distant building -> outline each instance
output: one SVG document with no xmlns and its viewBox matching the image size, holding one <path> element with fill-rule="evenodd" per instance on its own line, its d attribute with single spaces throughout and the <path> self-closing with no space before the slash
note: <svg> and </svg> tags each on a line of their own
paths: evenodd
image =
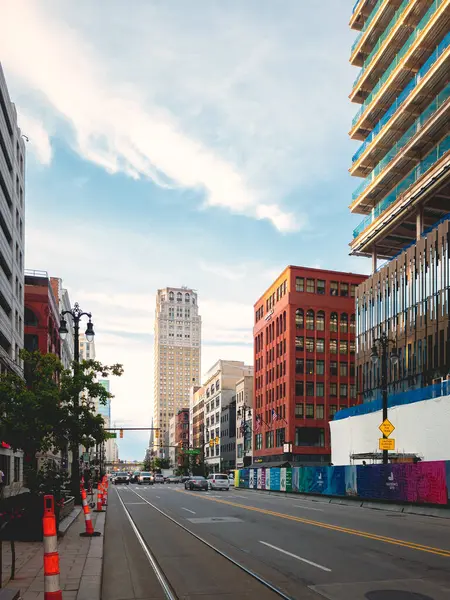
<svg viewBox="0 0 450 600">
<path fill-rule="evenodd" d="M 177 462 L 176 434 L 176 417 L 174 414 L 169 420 L 169 445 L 168 454 L 171 467 L 176 466 Z"/>
<path fill-rule="evenodd" d="M 190 425 L 189 434 L 192 447 L 198 449 L 202 448 L 204 433 L 204 411 L 205 389 L 204 387 L 195 386 L 191 388 L 190 408 L 189 415 L 189 427 Z"/>
<path fill-rule="evenodd" d="M 62 363 L 66 369 L 72 369 L 72 366 L 74 358 L 74 331 L 72 319 L 68 318 L 66 321 L 68 332 L 64 340 L 61 341 L 61 346 L 60 357 Z M 61 315 L 63 311 L 71 310 L 72 309 L 68 292 L 63 286 L 61 278 L 50 277 L 50 281 L 55 299 L 57 303 L 59 315 Z"/>
<path fill-rule="evenodd" d="M 160 446 L 158 442 L 163 441 L 162 454 L 167 445 L 169 420 L 181 409 L 189 406 L 189 398 L 191 386 L 196 382 L 200 382 L 201 340 L 201 318 L 198 312 L 197 299 L 197 293 L 193 290 L 186 287 L 175 288 L 169 287 L 158 290 L 156 300 L 154 355 L 154 405 L 153 414 L 156 428 L 160 428 L 161 437 L 155 441 L 155 448 L 160 452 Z"/>
<path fill-rule="evenodd" d="M 254 378 L 251 376 L 245 376 L 236 382 L 236 468 L 243 468 L 252 465 L 252 446 L 253 435 L 252 430 L 253 396 Z"/>
<path fill-rule="evenodd" d="M 236 396 L 233 396 L 230 402 L 221 408 L 220 423 L 220 444 L 221 470 L 228 472 L 228 471 L 236 468 Z"/>
<path fill-rule="evenodd" d="M 25 310 L 24 343 L 25 349 L 31 352 L 35 351 L 39 351 L 43 354 L 52 353 L 59 357 L 61 353 L 61 342 L 59 332 L 59 317 L 58 302 L 54 295 L 50 279 L 46 271 L 39 271 L 25 270 Z"/>
<path fill-rule="evenodd" d="M 175 420 L 176 436 L 175 442 L 178 452 L 178 466 L 183 466 L 186 462 L 186 456 L 185 452 L 189 449 L 189 408 L 183 408 L 176 413 Z"/>
</svg>

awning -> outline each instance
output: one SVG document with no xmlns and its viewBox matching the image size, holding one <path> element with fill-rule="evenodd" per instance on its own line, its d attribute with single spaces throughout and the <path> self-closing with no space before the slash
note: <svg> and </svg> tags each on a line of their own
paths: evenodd
<svg viewBox="0 0 450 600">
<path fill-rule="evenodd" d="M 285 462 L 268 462 L 254 463 L 248 467 L 253 469 L 258 468 L 278 468 L 289 467 L 291 466 L 289 462 L 287 461 L 283 461 Z"/>
</svg>

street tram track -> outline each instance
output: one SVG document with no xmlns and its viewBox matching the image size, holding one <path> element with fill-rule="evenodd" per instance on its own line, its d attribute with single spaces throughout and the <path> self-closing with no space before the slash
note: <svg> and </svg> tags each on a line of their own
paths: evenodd
<svg viewBox="0 0 450 600">
<path fill-rule="evenodd" d="M 276 595 L 276 596 L 285 600 L 294 600 L 294 597 L 288 595 L 265 579 L 239 562 L 191 530 L 149 501 L 131 488 L 130 491 L 165 518 L 206 546 L 211 550 L 236 567 Z M 115 490 L 129 522 L 151 566 L 159 582 L 167 600 L 179 600 L 179 597 L 170 582 L 169 578 L 159 563 L 154 553 L 148 545 L 128 509 L 117 489 Z"/>
</svg>

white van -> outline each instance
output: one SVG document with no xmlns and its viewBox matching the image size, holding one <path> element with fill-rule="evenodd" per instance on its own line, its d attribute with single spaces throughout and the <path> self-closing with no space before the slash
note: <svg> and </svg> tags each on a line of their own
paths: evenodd
<svg viewBox="0 0 450 600">
<path fill-rule="evenodd" d="M 229 490 L 230 485 L 228 475 L 215 473 L 216 474 L 210 474 L 207 479 L 208 483 L 208 490 Z"/>
</svg>

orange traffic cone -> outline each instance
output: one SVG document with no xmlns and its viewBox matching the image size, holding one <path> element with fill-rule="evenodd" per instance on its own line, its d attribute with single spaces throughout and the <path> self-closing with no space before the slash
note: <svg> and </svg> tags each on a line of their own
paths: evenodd
<svg viewBox="0 0 450 600">
<path fill-rule="evenodd" d="M 87 501 L 87 497 L 86 492 L 84 489 L 81 491 L 83 510 L 85 517 L 85 521 L 86 531 L 79 534 L 82 537 L 94 537 L 102 535 L 100 532 L 94 531 L 91 518 L 89 507 Z"/>
<path fill-rule="evenodd" d="M 102 508 L 103 504 L 103 491 L 102 484 L 99 483 L 98 485 L 97 498 L 97 506 L 95 512 L 103 512 Z"/>
<path fill-rule="evenodd" d="M 54 509 L 54 497 L 51 495 L 44 495 L 44 502 L 43 530 L 44 540 L 44 600 L 62 600 L 62 593 L 59 578 L 60 573 L 59 562 L 59 555 L 57 549 L 57 534 L 56 521 Z"/>
</svg>

